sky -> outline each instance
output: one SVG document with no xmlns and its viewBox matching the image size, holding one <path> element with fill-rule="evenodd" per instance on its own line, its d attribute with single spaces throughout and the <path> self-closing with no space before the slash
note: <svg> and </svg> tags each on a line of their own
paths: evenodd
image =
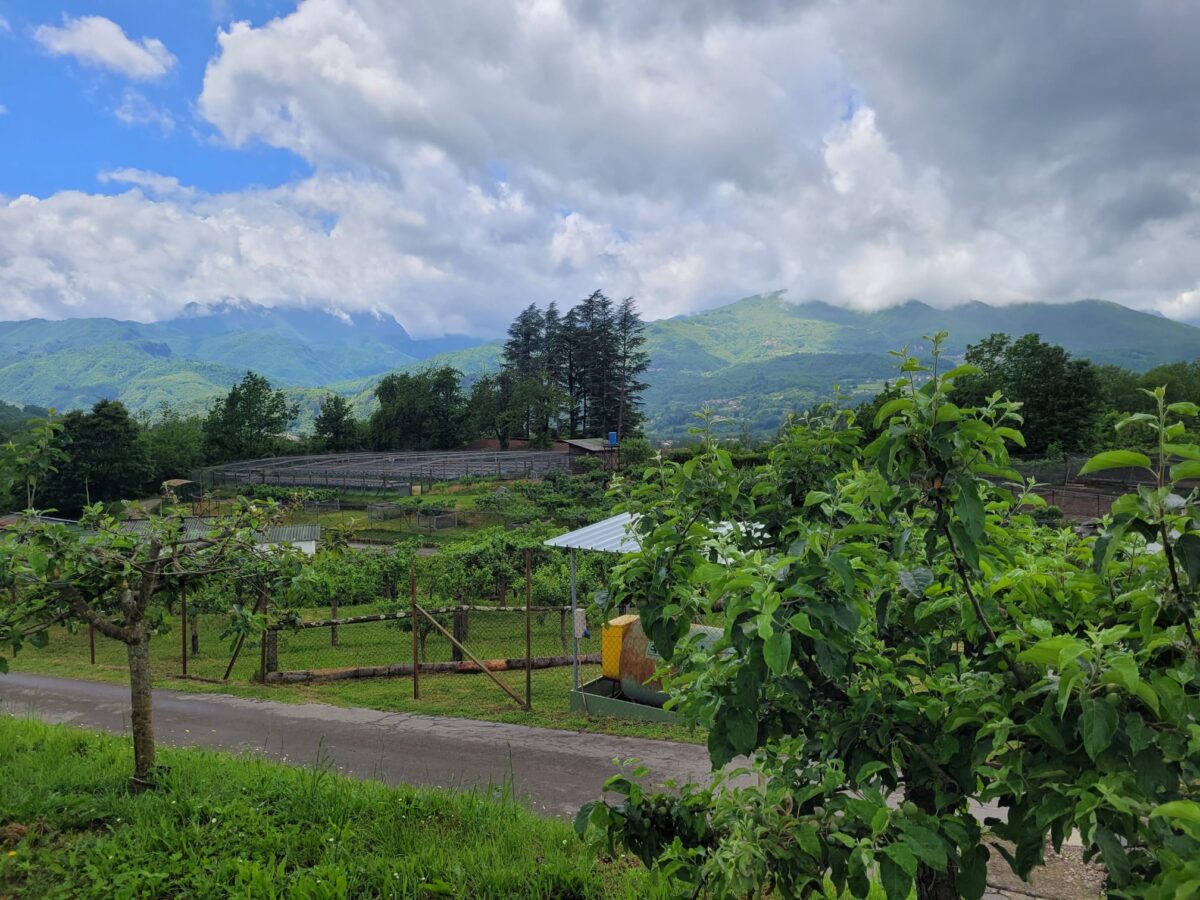
<svg viewBox="0 0 1200 900">
<path fill-rule="evenodd" d="M 1200 319 L 1200 93 L 1194 86 L 1200 3 L 1118 0 L 911 2 L 904 0 L 474 0 L 141 0 L 0 0 L 0 318 L 107 316 L 145 321 L 171 318 L 186 304 L 230 301 L 391 313 L 417 337 L 455 332 L 491 337 L 529 302 L 569 304 L 598 288 L 615 297 L 634 296 L 649 319 L 693 312 L 770 290 L 856 309 L 875 309 L 917 298 L 938 306 L 1102 298 L 1181 319 Z"/>
</svg>

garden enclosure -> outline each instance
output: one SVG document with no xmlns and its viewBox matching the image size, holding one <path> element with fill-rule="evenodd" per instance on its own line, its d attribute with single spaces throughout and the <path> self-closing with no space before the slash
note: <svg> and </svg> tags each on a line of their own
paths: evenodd
<svg viewBox="0 0 1200 900">
<path fill-rule="evenodd" d="M 450 481 L 468 477 L 533 478 L 556 470 L 569 471 L 569 454 L 561 451 L 480 451 L 367 452 L 277 457 L 237 462 L 205 469 L 193 476 L 206 491 L 249 484 L 265 484 L 294 487 L 329 488 L 344 490 L 381 491 L 410 494 L 414 484 L 428 485 L 436 481 Z"/>
</svg>

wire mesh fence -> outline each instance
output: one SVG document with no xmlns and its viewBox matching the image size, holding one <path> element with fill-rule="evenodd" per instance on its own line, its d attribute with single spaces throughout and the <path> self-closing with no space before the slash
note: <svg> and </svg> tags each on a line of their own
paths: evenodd
<svg viewBox="0 0 1200 900">
<path fill-rule="evenodd" d="M 267 636 L 268 680 L 282 683 L 384 676 L 412 677 L 415 656 L 419 679 L 428 685 L 430 679 L 473 679 L 476 691 L 496 691 L 483 672 L 504 673 L 523 691 L 522 678 L 527 669 L 537 677 L 530 679 L 534 706 L 552 692 L 558 701 L 573 684 L 576 661 L 574 626 L 569 607 L 531 606 L 527 613 L 524 605 L 507 607 L 461 606 L 421 606 L 416 619 L 415 642 L 411 609 L 274 627 Z M 578 640 L 579 679 L 586 680 L 598 675 L 600 667 L 600 629 L 597 621 Z"/>
<path fill-rule="evenodd" d="M 456 480 L 469 477 L 530 478 L 556 470 L 569 470 L 570 462 L 567 452 L 522 450 L 502 451 L 475 450 L 471 451 L 430 451 L 329 454 L 270 458 L 235 462 L 194 472 L 193 479 L 206 490 L 248 484 L 269 484 L 281 486 L 335 488 L 346 490 L 409 492 L 414 483 Z"/>
</svg>

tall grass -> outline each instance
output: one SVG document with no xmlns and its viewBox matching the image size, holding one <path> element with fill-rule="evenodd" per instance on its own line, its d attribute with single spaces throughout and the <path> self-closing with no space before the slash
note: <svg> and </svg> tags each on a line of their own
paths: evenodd
<svg viewBox="0 0 1200 900">
<path fill-rule="evenodd" d="M 577 898 L 660 896 L 647 874 L 622 862 L 599 863 L 577 842 L 568 823 L 538 818 L 499 787 L 489 795 L 406 788 L 344 779 L 319 762 L 304 770 L 207 751 L 162 749 L 159 762 L 164 768 L 157 790 L 132 797 L 125 787 L 131 752 L 127 740 L 0 715 L 0 896 L 125 898 L 130 897 L 362 898 L 376 897 Z"/>
</svg>

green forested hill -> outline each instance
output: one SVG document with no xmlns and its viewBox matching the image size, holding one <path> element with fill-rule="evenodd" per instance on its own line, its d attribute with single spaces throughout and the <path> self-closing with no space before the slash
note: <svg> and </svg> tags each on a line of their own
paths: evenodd
<svg viewBox="0 0 1200 900">
<path fill-rule="evenodd" d="M 695 410 L 705 405 L 758 431 L 772 430 L 787 412 L 828 396 L 835 384 L 848 393 L 874 391 L 893 371 L 888 351 L 907 343 L 920 352 L 922 335 L 948 330 L 952 355 L 993 332 L 1035 333 L 1077 355 L 1141 371 L 1166 362 L 1200 358 L 1200 328 L 1095 299 L 1060 305 L 1032 304 L 992 307 L 978 302 L 943 311 L 915 301 L 881 311 L 857 313 L 819 302 L 793 303 L 773 294 L 750 297 L 710 311 L 648 323 L 647 333 L 651 364 L 646 397 L 650 431 L 663 436 L 683 434 Z M 500 342 L 476 343 L 458 336 L 438 341 L 414 341 L 393 318 L 370 316 L 340 317 L 317 311 L 232 306 L 203 315 L 194 310 L 173 321 L 148 324 L 99 319 L 0 321 L 0 400 L 70 409 L 89 405 L 103 397 L 117 397 L 136 410 L 170 402 L 184 411 L 200 411 L 250 368 L 263 374 L 301 402 L 304 422 L 309 420 L 326 389 L 350 396 L 361 415 L 370 409 L 373 385 L 388 371 L 443 364 L 453 365 L 469 377 L 498 368 Z"/>
</svg>

